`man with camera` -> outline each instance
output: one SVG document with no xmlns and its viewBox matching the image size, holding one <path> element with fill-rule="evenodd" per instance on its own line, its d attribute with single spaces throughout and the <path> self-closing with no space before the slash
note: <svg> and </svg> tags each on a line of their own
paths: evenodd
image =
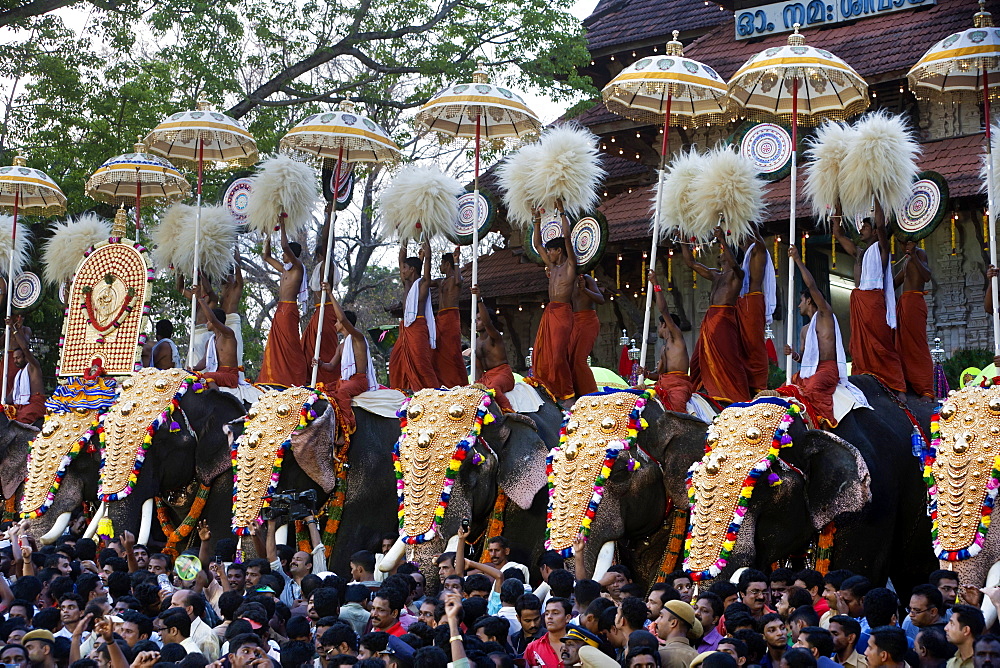
<svg viewBox="0 0 1000 668">
<path fill-rule="evenodd" d="M 291 608 L 303 602 L 301 580 L 311 573 L 326 570 L 326 560 L 325 549 L 320 536 L 317 517 L 310 513 L 304 518 L 313 546 L 312 552 L 298 551 L 294 554 L 288 565 L 288 573 L 285 572 L 278 557 L 275 535 L 278 524 L 277 518 L 269 518 L 266 542 L 266 553 L 273 572 L 284 579 L 285 586 L 280 596 L 281 601 Z M 289 517 L 294 520 L 295 513 L 290 513 Z"/>
</svg>

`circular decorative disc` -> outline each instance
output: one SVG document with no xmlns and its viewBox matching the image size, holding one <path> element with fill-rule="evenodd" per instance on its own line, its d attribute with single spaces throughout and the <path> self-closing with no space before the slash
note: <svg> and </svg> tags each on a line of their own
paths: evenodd
<svg viewBox="0 0 1000 668">
<path fill-rule="evenodd" d="M 187 581 L 194 580 L 198 574 L 202 569 L 202 565 L 200 559 L 194 555 L 181 554 L 176 558 L 174 570 L 181 579 Z"/>
<path fill-rule="evenodd" d="M 770 181 L 781 180 L 791 172 L 792 141 L 789 129 L 779 124 L 763 122 L 754 124 L 745 124 L 733 137 L 731 142 L 738 147 L 740 154 L 751 160 L 756 167 L 760 178 Z"/>
<path fill-rule="evenodd" d="M 946 215 L 949 196 L 947 181 L 938 172 L 926 171 L 920 173 L 912 186 L 911 195 L 903 209 L 895 213 L 891 222 L 892 230 L 896 237 L 903 241 L 917 241 L 930 235 Z"/>
<path fill-rule="evenodd" d="M 458 197 L 459 203 L 459 216 L 456 224 L 455 235 L 459 245 L 470 245 L 473 240 L 473 229 L 476 218 L 476 211 L 474 205 L 476 195 L 473 190 Z M 479 240 L 480 240 L 490 231 L 495 214 L 496 208 L 492 200 L 487 192 L 480 190 L 478 197 Z"/>
<path fill-rule="evenodd" d="M 40 278 L 35 274 L 31 272 L 24 272 L 16 278 L 12 287 L 12 306 L 19 309 L 24 309 L 29 308 L 35 304 L 41 296 L 42 290 L 42 284 Z"/>
<path fill-rule="evenodd" d="M 253 187 L 252 180 L 244 177 L 236 179 L 229 185 L 224 194 L 224 203 L 234 220 L 239 224 L 245 224 L 247 216 L 247 207 Z"/>
<path fill-rule="evenodd" d="M 562 235 L 560 218 L 558 212 L 546 212 L 542 219 L 540 227 L 541 244 L 544 248 L 545 243 L 552 239 L 557 238 Z M 532 230 L 529 227 L 525 232 L 525 236 L 524 247 L 526 256 L 537 264 L 544 266 L 544 262 L 541 257 L 534 249 L 531 239 Z M 572 230 L 573 221 L 571 216 L 570 221 Z"/>
<path fill-rule="evenodd" d="M 606 246 L 608 235 L 608 227 L 605 217 L 600 212 L 593 212 L 577 220 L 574 224 L 571 231 L 571 238 L 576 255 L 579 272 L 588 272 L 598 264 L 602 257 Z"/>
</svg>

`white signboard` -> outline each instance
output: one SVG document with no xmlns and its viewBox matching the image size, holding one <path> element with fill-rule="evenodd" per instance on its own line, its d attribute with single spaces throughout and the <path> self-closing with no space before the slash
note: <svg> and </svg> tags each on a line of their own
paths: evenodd
<svg viewBox="0 0 1000 668">
<path fill-rule="evenodd" d="M 735 27 L 736 39 L 740 40 L 792 31 L 795 23 L 799 23 L 802 29 L 827 26 L 918 7 L 935 5 L 938 0 L 787 0 L 735 12 Z"/>
</svg>

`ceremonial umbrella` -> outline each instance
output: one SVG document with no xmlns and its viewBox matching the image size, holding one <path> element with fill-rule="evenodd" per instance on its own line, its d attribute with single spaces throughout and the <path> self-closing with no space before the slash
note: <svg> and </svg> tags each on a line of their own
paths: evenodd
<svg viewBox="0 0 1000 668">
<path fill-rule="evenodd" d="M 27 167 L 24 157 L 18 156 L 14 158 L 13 165 L 0 168 L 0 209 L 11 210 L 13 214 L 10 250 L 7 277 L 6 316 L 9 320 L 12 313 L 12 299 L 14 263 L 16 252 L 17 221 L 19 213 L 59 215 L 65 211 L 66 197 L 56 183 L 43 172 Z M 9 368 L 10 330 L 9 324 L 4 327 L 4 349 L 2 402 L 6 404 L 7 400 L 6 380 Z"/>
<path fill-rule="evenodd" d="M 400 148 L 378 124 L 356 111 L 353 103 L 346 101 L 341 103 L 338 111 L 310 115 L 291 128 L 280 141 L 279 148 L 283 151 L 291 153 L 302 153 L 324 160 L 335 160 L 333 184 L 340 184 L 340 169 L 343 164 L 357 162 L 382 163 L 400 156 Z M 334 229 L 336 222 L 337 210 L 335 193 L 333 204 L 327 209 L 327 222 L 330 226 L 324 258 L 323 277 L 324 287 L 328 281 L 333 250 Z M 319 359 L 326 303 L 329 297 L 325 286 L 319 308 L 319 317 L 314 350 L 314 359 Z M 311 385 L 316 386 L 319 366 L 313 365 Z"/>
<path fill-rule="evenodd" d="M 828 118 L 846 118 L 861 112 L 869 106 L 868 87 L 864 79 L 844 61 L 825 50 L 805 45 L 805 38 L 798 32 L 800 25 L 796 23 L 786 45 L 771 47 L 751 57 L 734 75 L 728 85 L 730 105 L 738 112 L 791 122 L 792 131 L 791 184 L 789 227 L 789 244 L 795 244 L 797 177 L 797 160 L 798 124 L 815 125 Z M 793 339 L 794 280 L 794 268 L 789 266 L 786 341 L 790 346 Z M 790 354 L 786 359 L 786 381 L 791 382 L 792 359 Z"/>
<path fill-rule="evenodd" d="M 196 110 L 175 113 L 158 124 L 145 138 L 145 143 L 152 152 L 165 157 L 178 164 L 184 164 L 195 168 L 197 172 L 196 194 L 197 206 L 194 252 L 195 256 L 192 279 L 196 287 L 199 281 L 200 256 L 199 251 L 203 171 L 206 163 L 245 166 L 255 164 L 258 153 L 254 138 L 237 120 L 219 112 L 209 110 L 208 102 L 202 97 L 198 102 Z M 197 309 L 197 290 L 193 289 L 192 294 L 188 356 L 189 365 L 197 361 L 191 359 L 194 344 Z"/>
<path fill-rule="evenodd" d="M 481 214 L 479 182 L 481 144 L 483 138 L 489 139 L 518 138 L 538 133 L 542 126 L 541 122 L 520 96 L 506 88 L 490 84 L 480 61 L 473 75 L 473 82 L 452 85 L 439 92 L 421 107 L 416 116 L 417 123 L 442 135 L 475 139 L 472 253 L 472 287 L 478 286 L 478 248 Z M 476 357 L 477 333 L 475 324 L 477 308 L 474 302 L 471 309 L 470 345 L 473 352 L 470 358 L 470 377 L 476 378 Z"/>
<path fill-rule="evenodd" d="M 123 205 L 134 200 L 136 231 L 141 230 L 140 210 L 142 201 L 166 200 L 170 201 L 184 198 L 190 194 L 190 186 L 184 178 L 167 160 L 145 152 L 147 148 L 141 143 L 136 143 L 134 152 L 120 155 L 105 161 L 88 179 L 85 190 L 88 196 L 98 201 Z"/>
<path fill-rule="evenodd" d="M 985 11 L 985 0 L 979 0 L 980 11 L 974 15 L 974 27 L 948 36 L 931 47 L 911 69 L 907 76 L 911 90 L 918 98 L 948 100 L 981 97 L 984 105 L 985 131 L 987 158 L 987 189 L 990 261 L 992 265 L 997 266 L 995 194 L 993 190 L 994 169 L 991 141 L 990 95 L 997 96 L 997 88 L 1000 83 L 1000 31 L 994 28 L 991 14 Z M 992 289 L 994 354 L 1000 354 L 1000 312 L 998 308 L 997 279 L 994 277 Z"/>
<path fill-rule="evenodd" d="M 653 238 L 649 266 L 655 269 L 658 249 L 663 170 L 668 152 L 670 125 L 690 124 L 695 126 L 723 121 L 725 114 L 724 100 L 727 90 L 725 82 L 711 67 L 683 56 L 683 46 L 677 39 L 679 32 L 675 30 L 663 57 L 645 57 L 624 69 L 602 91 L 605 104 L 610 111 L 630 119 L 642 122 L 654 121 L 663 125 L 657 192 L 654 205 Z M 653 290 L 652 282 L 647 281 L 645 316 L 641 338 L 640 366 L 645 368 Z"/>
</svg>

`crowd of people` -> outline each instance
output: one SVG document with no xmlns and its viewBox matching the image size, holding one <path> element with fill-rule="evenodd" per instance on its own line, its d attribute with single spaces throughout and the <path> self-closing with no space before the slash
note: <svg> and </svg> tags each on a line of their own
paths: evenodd
<svg viewBox="0 0 1000 668">
<path fill-rule="evenodd" d="M 587 578 L 580 558 L 572 566 L 556 552 L 543 552 L 532 569 L 510 560 L 510 545 L 502 536 L 488 539 L 481 563 L 468 557 L 467 532 L 460 531 L 457 551 L 440 554 L 423 570 L 411 562 L 386 563 L 394 537 L 385 537 L 378 550 L 353 553 L 349 573 L 332 573 L 313 517 L 305 519 L 313 547 L 277 545 L 273 521 L 252 535 L 254 558 L 237 559 L 237 544 L 230 536 L 213 542 L 207 524 L 198 524 L 199 553 L 182 553 L 175 561 L 197 564 L 191 572 L 176 566 L 174 557 L 137 543 L 130 533 L 98 543 L 83 536 L 84 523 L 75 521 L 55 544 L 37 548 L 24 523 L 10 526 L 0 547 L 1 662 L 8 668 L 335 668 L 355 665 L 361 668 L 786 668 L 974 668 L 1000 666 L 1000 637 L 991 633 L 980 607 L 984 591 L 961 586 L 954 571 L 936 571 L 906 596 L 847 571 L 743 569 L 700 590 L 682 570 L 644 589 L 625 565 L 615 564 L 598 580 Z M 1000 588 L 987 588 L 985 594 L 1000 608 Z"/>
</svg>

